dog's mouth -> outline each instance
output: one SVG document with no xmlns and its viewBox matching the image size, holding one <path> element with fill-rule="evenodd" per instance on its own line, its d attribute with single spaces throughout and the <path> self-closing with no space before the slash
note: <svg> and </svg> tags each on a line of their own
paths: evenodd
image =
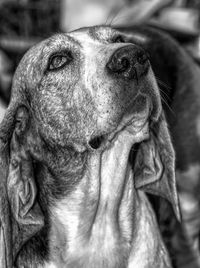
<svg viewBox="0 0 200 268">
<path fill-rule="evenodd" d="M 130 132 L 132 132 L 131 136 L 132 134 L 133 136 L 135 131 L 135 136 L 142 129 L 149 119 L 149 117 L 145 112 L 145 116 L 144 114 L 138 118 L 138 116 L 132 116 L 131 118 L 127 118 L 123 120 L 122 121 L 115 130 L 110 133 L 96 136 L 89 140 L 88 145 L 89 149 L 94 150 L 102 150 L 111 146 L 111 145 L 117 138 L 119 134 L 123 131 L 131 129 Z"/>
<path fill-rule="evenodd" d="M 144 110 L 137 113 L 127 115 L 123 116 L 123 117 L 117 127 L 109 132 L 98 135 L 93 136 L 87 143 L 87 146 L 89 150 L 94 150 L 92 151 L 99 150 L 103 150 L 110 147 L 118 137 L 123 131 L 127 131 L 133 136 L 137 136 L 137 134 L 141 132 L 141 131 L 147 123 L 147 122 L 151 121 L 151 118 L 152 106 L 151 102 L 147 102 Z"/>
<path fill-rule="evenodd" d="M 106 139 L 107 138 L 103 135 L 99 135 L 101 136 L 97 136 L 91 139 L 88 144 L 91 148 L 92 149 L 96 150 L 100 148 L 102 145 L 103 144 L 105 143 Z"/>
</svg>

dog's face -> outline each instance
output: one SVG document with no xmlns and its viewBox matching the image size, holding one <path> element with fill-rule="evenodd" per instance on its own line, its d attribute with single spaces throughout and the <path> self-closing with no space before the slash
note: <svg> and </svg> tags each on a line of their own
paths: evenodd
<svg viewBox="0 0 200 268">
<path fill-rule="evenodd" d="M 31 100 L 31 106 L 42 136 L 51 142 L 64 146 L 69 145 L 73 146 L 78 150 L 84 150 L 88 148 L 96 149 L 105 144 L 107 140 L 111 140 L 113 135 L 117 131 L 130 121 L 134 121 L 136 125 L 143 124 L 151 116 L 156 117 L 160 110 L 160 100 L 158 94 L 157 85 L 146 54 L 143 49 L 133 44 L 124 36 L 108 27 L 99 27 L 79 30 L 68 34 L 63 34 L 57 35 L 39 44 L 28 52 L 22 61 L 22 65 L 28 66 L 23 78 L 24 86 L 28 89 Z"/>
</svg>

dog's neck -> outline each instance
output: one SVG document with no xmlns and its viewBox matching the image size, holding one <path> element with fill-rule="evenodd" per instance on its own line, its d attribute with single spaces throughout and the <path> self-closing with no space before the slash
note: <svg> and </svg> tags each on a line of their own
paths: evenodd
<svg viewBox="0 0 200 268">
<path fill-rule="evenodd" d="M 141 268 L 151 265 L 153 267 L 164 262 L 169 263 L 168 256 L 159 233 L 158 227 L 151 207 L 144 193 L 135 190 L 134 185 L 134 175 L 128 160 L 130 150 L 129 146 L 115 144 L 117 151 L 113 148 L 103 153 L 93 153 L 88 156 L 85 171 L 80 181 L 76 185 L 73 191 L 52 205 L 50 209 L 51 220 L 50 239 L 50 263 L 59 268 L 72 267 L 107 267 L 111 268 L 118 267 L 136 267 Z"/>
<path fill-rule="evenodd" d="M 56 207 L 52 208 L 51 229 L 50 241 L 51 241 L 50 261 L 46 264 L 45 268 L 49 267 L 51 263 L 53 268 L 80 267 L 114 267 L 130 268 L 135 267 L 139 268 L 150 267 L 171 267 L 166 249 L 161 238 L 153 210 L 146 196 L 143 192 L 134 190 L 131 178 L 127 183 L 120 209 L 120 213 L 115 221 L 109 210 L 105 209 L 101 216 L 98 220 L 90 221 L 91 216 L 96 216 L 91 212 L 97 204 L 94 199 L 94 203 L 89 206 L 83 206 L 84 209 L 81 214 L 77 213 L 76 209 L 82 205 L 83 199 L 79 200 L 80 194 L 84 195 L 83 191 L 75 193 L 68 198 L 64 199 L 60 202 L 58 202 Z"/>
<path fill-rule="evenodd" d="M 51 225 L 53 226 L 51 236 L 52 245 L 51 249 L 54 254 L 58 267 L 92 267 L 95 263 L 95 267 L 103 267 L 105 263 L 109 267 L 123 267 L 124 259 L 128 259 L 126 255 L 129 250 L 132 238 L 132 230 L 131 226 L 133 221 L 132 211 L 134 210 L 133 205 L 135 202 L 131 200 L 135 197 L 132 193 L 134 188 L 130 170 L 127 166 L 130 148 L 127 146 L 122 146 L 121 157 L 115 154 L 115 148 L 107 151 L 103 153 L 99 152 L 95 152 L 88 155 L 87 163 L 85 171 L 81 180 L 77 185 L 74 191 L 65 198 L 58 201 L 56 206 L 53 206 L 51 210 L 52 220 Z M 56 241 L 55 237 L 60 237 L 58 227 L 63 231 L 63 239 Z M 61 252 L 54 249 L 62 247 L 64 250 L 61 257 Z M 99 256 L 99 249 L 101 249 L 101 256 Z M 123 188 L 128 188 L 125 192 Z M 115 257 L 120 256 L 119 260 Z"/>
</svg>

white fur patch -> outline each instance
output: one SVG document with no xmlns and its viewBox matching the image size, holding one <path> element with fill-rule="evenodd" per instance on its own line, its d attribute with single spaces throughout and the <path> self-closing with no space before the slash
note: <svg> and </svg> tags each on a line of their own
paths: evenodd
<svg viewBox="0 0 200 268">
<path fill-rule="evenodd" d="M 136 213 L 135 218 L 137 218 L 137 231 L 134 236 L 132 242 L 132 247 L 130 255 L 127 266 L 127 268 L 134 268 L 132 267 L 140 268 L 155 267 L 161 265 L 158 267 L 162 267 L 164 259 L 168 264 L 168 255 L 160 237 L 156 220 L 154 214 L 150 205 L 144 193 L 140 191 L 138 191 L 137 205 L 135 213 Z M 50 262 L 39 268 L 59 268 L 64 267 L 68 268 L 68 265 L 61 265 Z M 59 206 L 59 215 L 64 221 L 69 220 L 64 217 L 68 215 L 66 215 L 64 207 L 61 213 L 61 206 Z M 109 246 L 113 239 L 107 240 L 106 244 L 108 247 L 103 249 L 107 250 L 107 254 L 109 254 Z M 99 251 L 96 253 L 100 255 L 102 252 L 102 248 L 99 247 Z M 81 248 L 77 248 L 77 253 L 80 253 Z M 77 224 L 76 219 L 74 224 L 75 230 Z M 105 266 L 94 266 L 99 268 L 103 268 Z M 108 267 L 113 267 L 112 264 Z M 76 266 L 69 266 L 70 268 Z M 62 251 L 61 247 L 59 250 Z M 62 206 L 65 204 L 63 202 Z M 63 236 L 65 235 L 63 232 Z M 107 255 L 111 258 L 111 256 Z M 73 228 L 73 226 L 70 227 Z M 92 267 L 91 266 L 86 267 Z"/>
<path fill-rule="evenodd" d="M 139 198 L 139 203 L 140 205 L 137 209 L 137 226 L 139 227 L 132 243 L 132 249 L 130 254 L 128 268 L 137 267 L 135 268 L 163 267 L 163 260 L 164 258 L 167 264 L 169 261 L 167 252 L 162 241 L 159 233 L 157 224 L 154 213 L 144 193 L 138 190 Z"/>
</svg>

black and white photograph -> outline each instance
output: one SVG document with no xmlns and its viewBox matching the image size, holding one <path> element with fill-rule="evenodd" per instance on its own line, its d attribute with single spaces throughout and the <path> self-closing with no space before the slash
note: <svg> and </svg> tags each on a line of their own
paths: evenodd
<svg viewBox="0 0 200 268">
<path fill-rule="evenodd" d="M 200 0 L 0 0 L 0 268 L 200 268 Z"/>
</svg>

